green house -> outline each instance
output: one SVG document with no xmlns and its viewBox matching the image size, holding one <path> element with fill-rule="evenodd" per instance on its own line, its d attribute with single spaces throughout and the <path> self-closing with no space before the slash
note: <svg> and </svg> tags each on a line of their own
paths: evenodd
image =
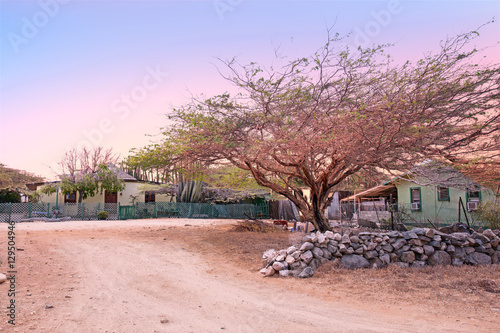
<svg viewBox="0 0 500 333">
<path fill-rule="evenodd" d="M 466 217 L 474 220 L 474 212 L 482 201 L 494 201 L 496 197 L 495 192 L 485 187 L 476 185 L 469 188 L 459 188 L 436 185 L 420 185 L 420 183 L 402 179 L 391 181 L 396 186 L 397 190 L 398 210 L 400 218 L 409 223 L 421 223 L 426 224 L 430 221 L 439 224 L 451 224 L 459 221 L 465 223 Z"/>
<path fill-rule="evenodd" d="M 382 220 L 399 219 L 405 224 L 418 225 L 431 225 L 440 226 L 460 222 L 464 223 L 468 221 L 476 225 L 480 224 L 474 213 L 482 203 L 490 201 L 500 200 L 499 194 L 492 190 L 476 183 L 466 177 L 457 170 L 433 161 L 426 161 L 400 176 L 377 186 L 355 194 L 342 200 L 346 204 L 350 205 L 354 212 L 353 219 L 375 222 L 379 224 Z"/>
</svg>

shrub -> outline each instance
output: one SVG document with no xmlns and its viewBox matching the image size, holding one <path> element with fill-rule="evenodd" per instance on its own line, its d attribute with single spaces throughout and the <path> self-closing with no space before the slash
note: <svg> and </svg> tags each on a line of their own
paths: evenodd
<svg viewBox="0 0 500 333">
<path fill-rule="evenodd" d="M 475 214 L 478 220 L 479 220 L 486 224 L 484 226 L 491 229 L 500 229 L 500 202 L 487 201 L 480 204 Z"/>
<path fill-rule="evenodd" d="M 107 211 L 99 211 L 97 215 L 99 220 L 103 220 L 107 219 L 109 215 Z"/>
</svg>

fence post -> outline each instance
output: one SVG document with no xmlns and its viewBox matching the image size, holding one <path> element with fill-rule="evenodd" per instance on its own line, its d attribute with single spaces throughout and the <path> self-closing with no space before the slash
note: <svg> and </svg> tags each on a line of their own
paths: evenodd
<svg viewBox="0 0 500 333">
<path fill-rule="evenodd" d="M 29 213 L 28 211 L 28 218 L 31 218 L 32 216 L 32 206 L 31 202 L 29 202 L 28 209 Z"/>
<path fill-rule="evenodd" d="M 117 219 L 120 220 L 121 220 L 121 211 L 120 206 L 121 208 L 120 202 L 118 202 L 118 206 Z"/>
<path fill-rule="evenodd" d="M 11 220 L 12 206 L 12 202 L 10 202 L 9 205 L 9 212 L 8 221 L 10 224 Z"/>
<path fill-rule="evenodd" d="M 81 219 L 82 221 L 84 220 L 85 212 L 85 205 L 86 204 L 82 203 Z"/>
<path fill-rule="evenodd" d="M 47 203 L 47 212 L 46 217 L 49 218 L 50 214 L 50 203 Z"/>
</svg>

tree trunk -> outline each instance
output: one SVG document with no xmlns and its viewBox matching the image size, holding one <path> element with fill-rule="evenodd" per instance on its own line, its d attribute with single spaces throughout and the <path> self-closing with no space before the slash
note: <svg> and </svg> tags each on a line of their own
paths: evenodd
<svg viewBox="0 0 500 333">
<path fill-rule="evenodd" d="M 332 229 L 331 228 L 328 220 L 326 216 L 325 215 L 325 203 L 315 194 L 313 194 L 311 199 L 312 203 L 312 222 L 316 228 L 318 230 L 322 232 L 323 232 L 327 231 Z"/>
</svg>

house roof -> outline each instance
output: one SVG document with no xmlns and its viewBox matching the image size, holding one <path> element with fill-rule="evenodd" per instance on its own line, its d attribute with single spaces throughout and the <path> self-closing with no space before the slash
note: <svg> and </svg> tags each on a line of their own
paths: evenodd
<svg viewBox="0 0 500 333">
<path fill-rule="evenodd" d="M 343 199 L 340 201 L 351 201 L 355 200 L 359 198 L 371 198 L 386 197 L 391 195 L 392 194 L 397 194 L 397 190 L 395 186 L 391 184 L 392 185 L 386 185 L 382 184 L 384 185 L 379 185 L 361 192 L 350 196 Z"/>
<path fill-rule="evenodd" d="M 118 179 L 126 181 L 137 181 L 137 179 L 127 173 L 126 172 L 115 165 L 109 162 L 108 167 L 111 171 L 117 175 Z"/>
</svg>

